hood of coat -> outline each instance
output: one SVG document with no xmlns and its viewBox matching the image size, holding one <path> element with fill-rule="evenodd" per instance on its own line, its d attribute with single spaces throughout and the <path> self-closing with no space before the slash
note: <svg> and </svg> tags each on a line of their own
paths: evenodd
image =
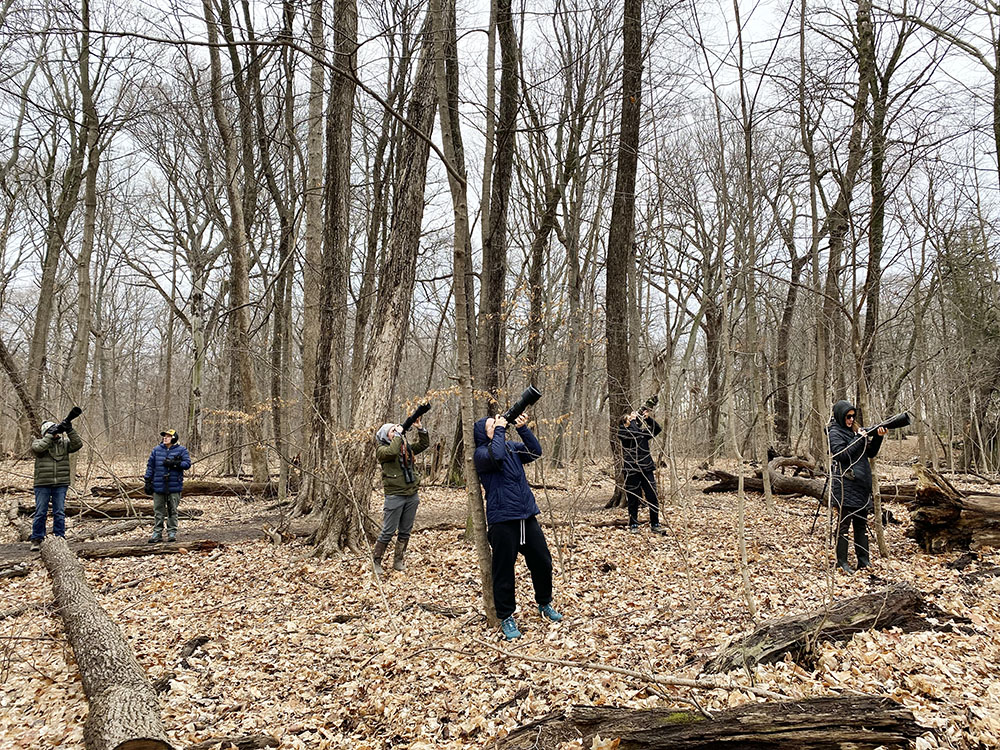
<svg viewBox="0 0 1000 750">
<path fill-rule="evenodd" d="M 44 421 L 41 426 L 41 434 L 44 436 L 49 429 L 57 424 L 56 422 L 52 421 Z"/>
<path fill-rule="evenodd" d="M 847 413 L 853 410 L 856 412 L 854 405 L 850 402 L 845 400 L 839 400 L 833 407 L 833 417 L 835 422 L 842 427 L 848 428 L 847 427 L 845 418 Z M 857 416 L 855 416 L 855 421 L 857 421 Z"/>
<path fill-rule="evenodd" d="M 391 442 L 388 436 L 391 429 L 396 425 L 393 423 L 384 423 L 376 432 L 375 437 L 376 443 L 383 445 L 387 445 Z"/>
<path fill-rule="evenodd" d="M 491 441 L 487 434 L 486 428 L 486 424 L 489 417 L 482 417 L 474 423 L 473 438 L 474 436 L 474 446 L 477 447 L 488 444 Z"/>
</svg>

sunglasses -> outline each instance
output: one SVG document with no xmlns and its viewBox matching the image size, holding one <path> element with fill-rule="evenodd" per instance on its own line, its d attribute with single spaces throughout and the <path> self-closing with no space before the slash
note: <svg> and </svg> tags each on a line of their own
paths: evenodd
<svg viewBox="0 0 1000 750">
<path fill-rule="evenodd" d="M 845 420 L 849 419 L 853 419 L 855 418 L 855 414 L 854 413 L 850 413 L 846 415 L 845 416 Z"/>
</svg>

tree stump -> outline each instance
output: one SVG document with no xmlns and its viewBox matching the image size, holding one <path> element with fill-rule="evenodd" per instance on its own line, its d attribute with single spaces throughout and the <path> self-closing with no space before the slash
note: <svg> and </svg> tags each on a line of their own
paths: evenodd
<svg viewBox="0 0 1000 750">
<path fill-rule="evenodd" d="M 121 631 L 99 604 L 84 575 L 81 565 L 63 538 L 48 535 L 42 544 L 41 557 L 51 575 L 57 610 L 62 618 L 67 638 L 73 649 L 90 710 L 83 731 L 86 750 L 171 750 L 161 720 L 157 697 Z"/>
<path fill-rule="evenodd" d="M 751 633 L 733 640 L 726 648 L 706 663 L 704 672 L 726 672 L 739 668 L 749 668 L 758 663 L 774 663 L 789 654 L 793 660 L 809 669 L 814 661 L 816 644 L 825 641 L 848 640 L 855 634 L 866 630 L 898 627 L 905 632 L 939 629 L 949 630 L 952 626 L 948 624 L 933 626 L 922 614 L 930 615 L 958 623 L 970 622 L 965 618 L 946 613 L 924 600 L 921 593 L 907 583 L 899 583 L 877 592 L 835 602 L 832 606 L 803 614 L 784 617 L 766 622 Z"/>
<path fill-rule="evenodd" d="M 961 492 L 950 482 L 932 469 L 917 464 L 914 469 L 918 477 L 918 488 L 911 509 L 912 527 L 908 533 L 925 553 L 940 553 L 955 550 L 968 550 L 987 546 L 1000 548 L 1000 495 L 985 493 L 974 494 Z"/>
<path fill-rule="evenodd" d="M 877 748 L 906 748 L 922 731 L 910 711 L 886 698 L 871 696 L 835 696 L 788 703 L 751 704 L 721 712 L 711 719 L 697 712 L 662 709 L 640 710 L 574 705 L 569 711 L 550 715 L 513 731 L 497 745 L 505 750 L 555 750 L 561 743 L 583 737 L 583 747 L 590 747 L 595 737 L 619 741 L 618 750 L 691 749 L 776 750 L 780 748 L 799 750 L 873 750 Z"/>
</svg>

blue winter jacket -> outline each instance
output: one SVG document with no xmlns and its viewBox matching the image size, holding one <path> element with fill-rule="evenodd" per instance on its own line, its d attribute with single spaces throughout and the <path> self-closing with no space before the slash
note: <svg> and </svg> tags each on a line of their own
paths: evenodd
<svg viewBox="0 0 1000 750">
<path fill-rule="evenodd" d="M 523 442 L 507 441 L 505 427 L 496 426 L 492 440 L 487 437 L 486 428 L 487 418 L 482 418 L 474 424 L 474 463 L 486 496 L 487 524 L 530 518 L 540 512 L 527 480 L 523 464 L 533 461 L 542 455 L 540 443 L 528 427 L 520 427 L 517 431 Z"/>
<path fill-rule="evenodd" d="M 188 451 L 184 446 L 178 444 L 168 447 L 159 442 L 152 450 L 148 460 L 144 479 L 152 480 L 154 494 L 181 493 L 183 484 L 183 471 L 190 468 L 191 463 Z M 178 468 L 167 468 L 163 463 L 168 457 L 172 459 L 181 458 Z"/>
</svg>

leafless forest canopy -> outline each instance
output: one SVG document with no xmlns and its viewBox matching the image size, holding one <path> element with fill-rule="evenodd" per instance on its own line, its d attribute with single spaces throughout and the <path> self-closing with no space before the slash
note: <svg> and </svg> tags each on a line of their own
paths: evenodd
<svg viewBox="0 0 1000 750">
<path fill-rule="evenodd" d="M 868 418 L 911 410 L 922 459 L 992 472 L 1000 465 L 1000 275 L 996 236 L 1000 126 L 1000 12 L 972 2 L 782 2 L 718 4 L 658 0 L 453 3 L 448 0 L 243 0 L 1 0 L 0 5 L 0 350 L 5 385 L 0 400 L 0 450 L 18 454 L 37 423 L 80 403 L 86 445 L 106 461 L 144 453 L 162 427 L 176 427 L 193 454 L 228 472 L 277 473 L 296 455 L 305 468 L 300 510 L 315 509 L 362 459 L 350 452 L 382 421 L 398 421 L 428 393 L 436 472 L 458 476 L 462 463 L 454 458 L 464 374 L 471 374 L 477 417 L 533 382 L 545 395 L 534 411 L 551 465 L 610 462 L 609 421 L 657 392 L 667 456 L 763 458 L 767 446 L 818 456 L 832 401 L 848 397 Z M 358 534 L 349 512 L 328 535 L 338 545 Z"/>
</svg>

